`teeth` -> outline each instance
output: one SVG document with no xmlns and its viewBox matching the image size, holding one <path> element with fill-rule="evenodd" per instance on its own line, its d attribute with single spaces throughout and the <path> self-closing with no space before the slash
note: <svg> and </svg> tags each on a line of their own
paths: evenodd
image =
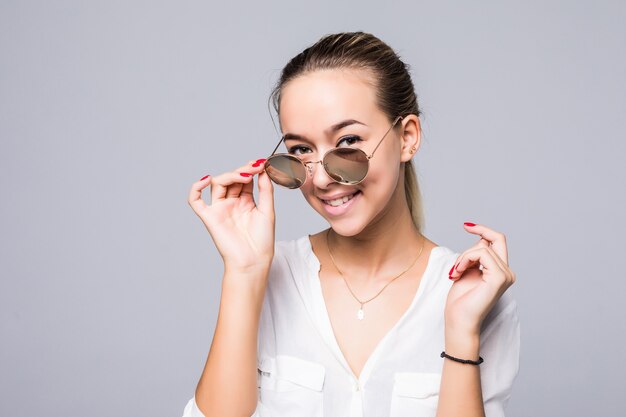
<svg viewBox="0 0 626 417">
<path fill-rule="evenodd" d="M 328 204 L 334 207 L 340 206 L 341 205 L 352 199 L 356 193 L 356 192 L 352 194 L 344 197 L 333 200 L 324 200 L 326 204 Z"/>
</svg>

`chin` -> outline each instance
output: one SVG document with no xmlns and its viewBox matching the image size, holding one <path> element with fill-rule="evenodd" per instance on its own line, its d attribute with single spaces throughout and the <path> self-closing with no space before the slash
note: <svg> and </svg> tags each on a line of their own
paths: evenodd
<svg viewBox="0 0 626 417">
<path fill-rule="evenodd" d="M 366 225 L 353 219 L 344 219 L 340 220 L 336 220 L 332 222 L 329 221 L 329 224 L 332 228 L 334 232 L 342 236 L 347 237 L 352 237 L 357 235 L 362 232 Z"/>
</svg>

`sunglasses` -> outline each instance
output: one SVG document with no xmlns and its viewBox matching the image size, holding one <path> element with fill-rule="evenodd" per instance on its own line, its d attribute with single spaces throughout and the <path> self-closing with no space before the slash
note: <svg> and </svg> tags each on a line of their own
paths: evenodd
<svg viewBox="0 0 626 417">
<path fill-rule="evenodd" d="M 376 150 L 390 131 L 403 116 L 398 116 L 380 140 L 370 155 L 358 148 L 336 147 L 327 151 L 319 161 L 303 161 L 294 155 L 287 153 L 275 153 L 283 139 L 283 135 L 271 155 L 266 159 L 264 168 L 270 179 L 277 184 L 290 189 L 300 188 L 307 180 L 307 170 L 312 176 L 312 163 L 322 163 L 325 171 L 334 181 L 343 184 L 352 185 L 360 183 L 367 175 L 369 168 L 369 160 L 373 157 Z"/>
</svg>

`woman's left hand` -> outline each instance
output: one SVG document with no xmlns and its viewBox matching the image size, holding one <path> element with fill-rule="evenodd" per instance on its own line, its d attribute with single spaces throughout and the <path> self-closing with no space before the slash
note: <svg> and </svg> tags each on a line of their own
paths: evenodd
<svg viewBox="0 0 626 417">
<path fill-rule="evenodd" d="M 460 255 L 451 270 L 450 279 L 455 280 L 449 291 L 445 309 L 445 318 L 446 326 L 462 332 L 474 335 L 479 335 L 482 321 L 501 296 L 516 280 L 515 273 L 509 269 L 506 242 L 504 234 L 495 231 L 482 225 L 471 226 L 465 223 L 465 230 L 480 237 L 479 241 Z"/>
</svg>

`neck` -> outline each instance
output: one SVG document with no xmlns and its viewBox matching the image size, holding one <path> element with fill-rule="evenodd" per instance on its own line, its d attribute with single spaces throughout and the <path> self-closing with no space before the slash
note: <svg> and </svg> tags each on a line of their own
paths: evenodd
<svg viewBox="0 0 626 417">
<path fill-rule="evenodd" d="M 421 235 L 414 224 L 404 196 L 404 189 L 399 186 L 400 193 L 394 193 L 393 200 L 380 216 L 355 236 L 343 236 L 336 233 L 331 228 L 328 233 L 329 248 L 339 269 L 354 282 L 372 283 L 381 281 L 385 282 L 406 269 L 418 258 L 411 268 L 412 271 L 429 256 L 429 250 L 433 243 Z"/>
</svg>

